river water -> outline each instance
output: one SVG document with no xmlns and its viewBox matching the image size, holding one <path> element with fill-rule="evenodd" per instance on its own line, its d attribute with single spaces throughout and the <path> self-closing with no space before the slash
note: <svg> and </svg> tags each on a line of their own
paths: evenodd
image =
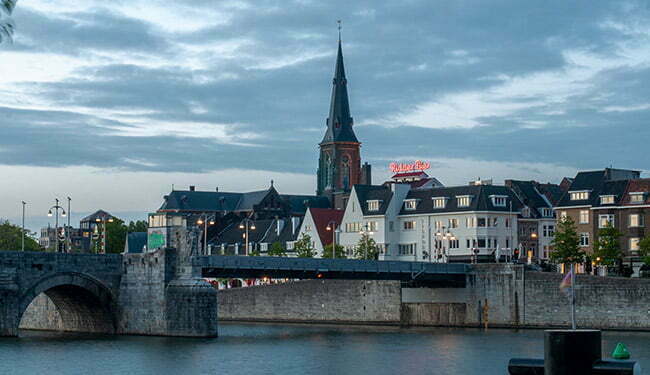
<svg viewBox="0 0 650 375">
<path fill-rule="evenodd" d="M 0 374 L 155 374 L 159 375 L 206 374 L 375 374 L 506 374 L 507 362 L 512 357 L 543 357 L 543 330 L 492 330 L 434 328 L 352 327 L 321 325 L 251 324 L 220 323 L 220 338 L 212 339 L 196 339 L 130 336 L 112 336 L 34 331 L 22 331 L 20 338 L 0 338 Z M 650 333 L 616 332 L 603 332 L 603 349 L 605 356 L 611 352 L 618 341 L 627 345 L 634 359 L 640 361 L 643 369 L 650 369 Z"/>
</svg>

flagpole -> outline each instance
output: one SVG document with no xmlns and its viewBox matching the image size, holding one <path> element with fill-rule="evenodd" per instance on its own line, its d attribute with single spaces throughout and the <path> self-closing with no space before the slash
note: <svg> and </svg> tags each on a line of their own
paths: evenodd
<svg viewBox="0 0 650 375">
<path fill-rule="evenodd" d="M 575 274 L 574 269 L 575 271 L 574 265 L 575 264 L 571 263 L 571 271 L 570 269 L 571 275 L 571 316 L 572 330 L 576 330 L 576 319 L 575 315 L 576 315 L 575 307 L 576 303 L 575 290 Z"/>
</svg>

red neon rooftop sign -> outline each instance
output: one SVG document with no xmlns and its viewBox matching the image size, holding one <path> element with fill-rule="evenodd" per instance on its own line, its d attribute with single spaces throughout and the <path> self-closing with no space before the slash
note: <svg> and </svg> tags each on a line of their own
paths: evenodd
<svg viewBox="0 0 650 375">
<path fill-rule="evenodd" d="M 394 173 L 401 173 L 417 171 L 422 171 L 426 170 L 430 168 L 430 162 L 425 162 L 418 160 L 414 161 L 416 162 L 410 164 L 393 162 L 389 163 L 389 169 Z"/>
</svg>

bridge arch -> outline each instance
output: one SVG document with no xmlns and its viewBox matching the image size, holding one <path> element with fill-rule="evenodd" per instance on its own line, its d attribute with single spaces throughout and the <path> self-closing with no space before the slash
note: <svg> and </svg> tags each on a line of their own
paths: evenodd
<svg viewBox="0 0 650 375">
<path fill-rule="evenodd" d="M 116 316 L 116 300 L 111 290 L 98 280 L 85 274 L 73 272 L 64 272 L 44 277 L 31 285 L 19 298 L 18 315 L 16 324 L 17 328 L 26 310 L 34 299 L 43 293 L 53 302 L 60 316 L 63 331 L 78 332 L 109 333 L 115 333 L 117 321 Z"/>
</svg>

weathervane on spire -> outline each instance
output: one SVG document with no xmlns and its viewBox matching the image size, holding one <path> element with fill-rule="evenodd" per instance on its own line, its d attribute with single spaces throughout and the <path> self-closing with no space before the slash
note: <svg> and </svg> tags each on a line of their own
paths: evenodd
<svg viewBox="0 0 650 375">
<path fill-rule="evenodd" d="M 341 43 L 341 20 L 337 20 L 338 28 L 339 43 L 340 41 Z"/>
</svg>

